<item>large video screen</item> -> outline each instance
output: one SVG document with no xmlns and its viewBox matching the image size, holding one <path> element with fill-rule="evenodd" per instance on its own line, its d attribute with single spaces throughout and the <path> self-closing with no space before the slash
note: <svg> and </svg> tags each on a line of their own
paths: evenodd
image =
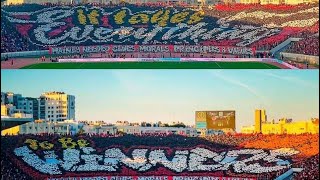
<svg viewBox="0 0 320 180">
<path fill-rule="evenodd" d="M 202 129 L 204 124 L 205 124 L 207 129 L 213 129 L 217 130 L 229 128 L 235 130 L 235 111 L 197 111 L 196 114 L 196 127 L 198 128 L 197 126 L 201 124 L 202 126 L 201 125 Z"/>
</svg>

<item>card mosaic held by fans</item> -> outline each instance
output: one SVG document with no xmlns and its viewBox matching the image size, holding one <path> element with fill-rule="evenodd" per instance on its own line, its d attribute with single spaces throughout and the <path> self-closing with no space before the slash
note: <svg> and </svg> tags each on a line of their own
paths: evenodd
<svg viewBox="0 0 320 180">
<path fill-rule="evenodd" d="M 82 1 L 76 0 L 67 1 L 63 0 L 46 2 L 42 0 L 2 0 L 1 13 L 1 69 L 8 69 L 161 69 L 319 69 L 319 0 L 288 0 L 284 1 L 250 0 L 240 0 L 234 1 L 226 0 L 222 2 L 207 0 L 189 1 L 141 1 L 131 0 L 127 2 L 118 0 L 106 1 Z"/>
<path fill-rule="evenodd" d="M 319 179 L 319 70 L 279 70 L 168 70 L 72 70 L 2 70 L 1 85 L 1 158 L 2 164 L 1 173 L 3 179 L 111 179 L 157 179 L 162 180 L 181 179 L 238 179 Z"/>
<path fill-rule="evenodd" d="M 304 180 L 319 179 L 319 0 L 128 0 L 1 0 L 1 179 L 8 180 L 220 180 Z"/>
</svg>

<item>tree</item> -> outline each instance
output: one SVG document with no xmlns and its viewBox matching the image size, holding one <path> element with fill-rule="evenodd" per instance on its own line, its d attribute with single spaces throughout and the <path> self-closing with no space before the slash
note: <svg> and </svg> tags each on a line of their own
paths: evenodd
<svg viewBox="0 0 320 180">
<path fill-rule="evenodd" d="M 186 126 L 186 125 L 182 123 L 178 123 L 170 126 L 171 127 L 181 127 L 185 128 Z"/>
<path fill-rule="evenodd" d="M 166 123 L 162 125 L 165 127 L 171 127 Z"/>
</svg>

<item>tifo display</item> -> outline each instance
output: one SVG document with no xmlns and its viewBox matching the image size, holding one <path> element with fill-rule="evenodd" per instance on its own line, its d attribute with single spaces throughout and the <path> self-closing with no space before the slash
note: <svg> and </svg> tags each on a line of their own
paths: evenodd
<svg viewBox="0 0 320 180">
<path fill-rule="evenodd" d="M 176 7 L 152 6 L 126 4 L 125 6 L 117 5 L 112 6 L 106 5 L 66 5 L 62 6 L 53 4 L 47 5 L 24 4 L 19 5 L 4 6 L 1 10 L 1 43 L 2 41 L 1 52 L 29 51 L 59 46 L 117 45 L 117 44 L 136 45 L 191 45 L 237 47 L 253 49 L 260 51 L 269 50 L 290 37 L 296 37 L 304 39 L 311 46 L 307 47 L 299 45 L 300 49 L 307 54 L 318 55 L 316 43 L 318 39 L 311 36 L 319 32 L 318 23 L 319 8 L 316 4 L 291 6 L 287 7 L 274 5 L 274 9 L 259 5 L 252 5 L 252 8 L 242 8 L 239 4 L 230 9 L 225 5 L 218 5 L 214 7 L 205 7 L 200 12 L 190 8 Z"/>
<path fill-rule="evenodd" d="M 214 135 L 206 139 L 176 135 L 146 135 L 142 136 L 128 135 L 94 135 L 66 136 L 44 134 L 40 136 L 33 135 L 1 136 L 1 155 L 10 163 L 6 164 L 2 172 L 6 172 L 5 176 L 10 177 L 10 168 L 17 167 L 21 177 L 37 179 L 72 177 L 84 177 L 109 178 L 118 176 L 132 178 L 154 176 L 180 179 L 185 176 L 217 178 L 225 177 L 258 179 L 262 177 L 274 178 L 294 167 L 305 168 L 303 172 L 314 172 L 315 166 L 302 165 L 309 157 L 314 158 L 318 157 L 316 149 L 312 152 L 305 154 L 304 148 L 313 147 L 318 139 L 317 135 L 232 135 Z M 265 143 L 272 138 L 278 138 L 282 136 L 286 142 L 269 145 Z M 299 172 L 296 176 L 299 179 L 310 176 Z M 258 141 L 260 146 L 251 146 Z M 294 139 L 294 141 L 287 141 L 287 139 Z M 320 160 L 313 160 L 314 164 Z M 304 141 L 309 138 L 309 142 Z"/>
</svg>

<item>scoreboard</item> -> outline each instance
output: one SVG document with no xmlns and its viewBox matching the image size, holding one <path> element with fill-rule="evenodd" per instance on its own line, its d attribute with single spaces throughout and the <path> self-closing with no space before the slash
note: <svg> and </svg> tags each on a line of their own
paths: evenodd
<svg viewBox="0 0 320 180">
<path fill-rule="evenodd" d="M 195 117 L 196 127 L 196 128 L 203 129 L 212 129 L 217 130 L 226 129 L 228 129 L 226 128 L 235 130 L 235 111 L 196 111 Z"/>
</svg>

